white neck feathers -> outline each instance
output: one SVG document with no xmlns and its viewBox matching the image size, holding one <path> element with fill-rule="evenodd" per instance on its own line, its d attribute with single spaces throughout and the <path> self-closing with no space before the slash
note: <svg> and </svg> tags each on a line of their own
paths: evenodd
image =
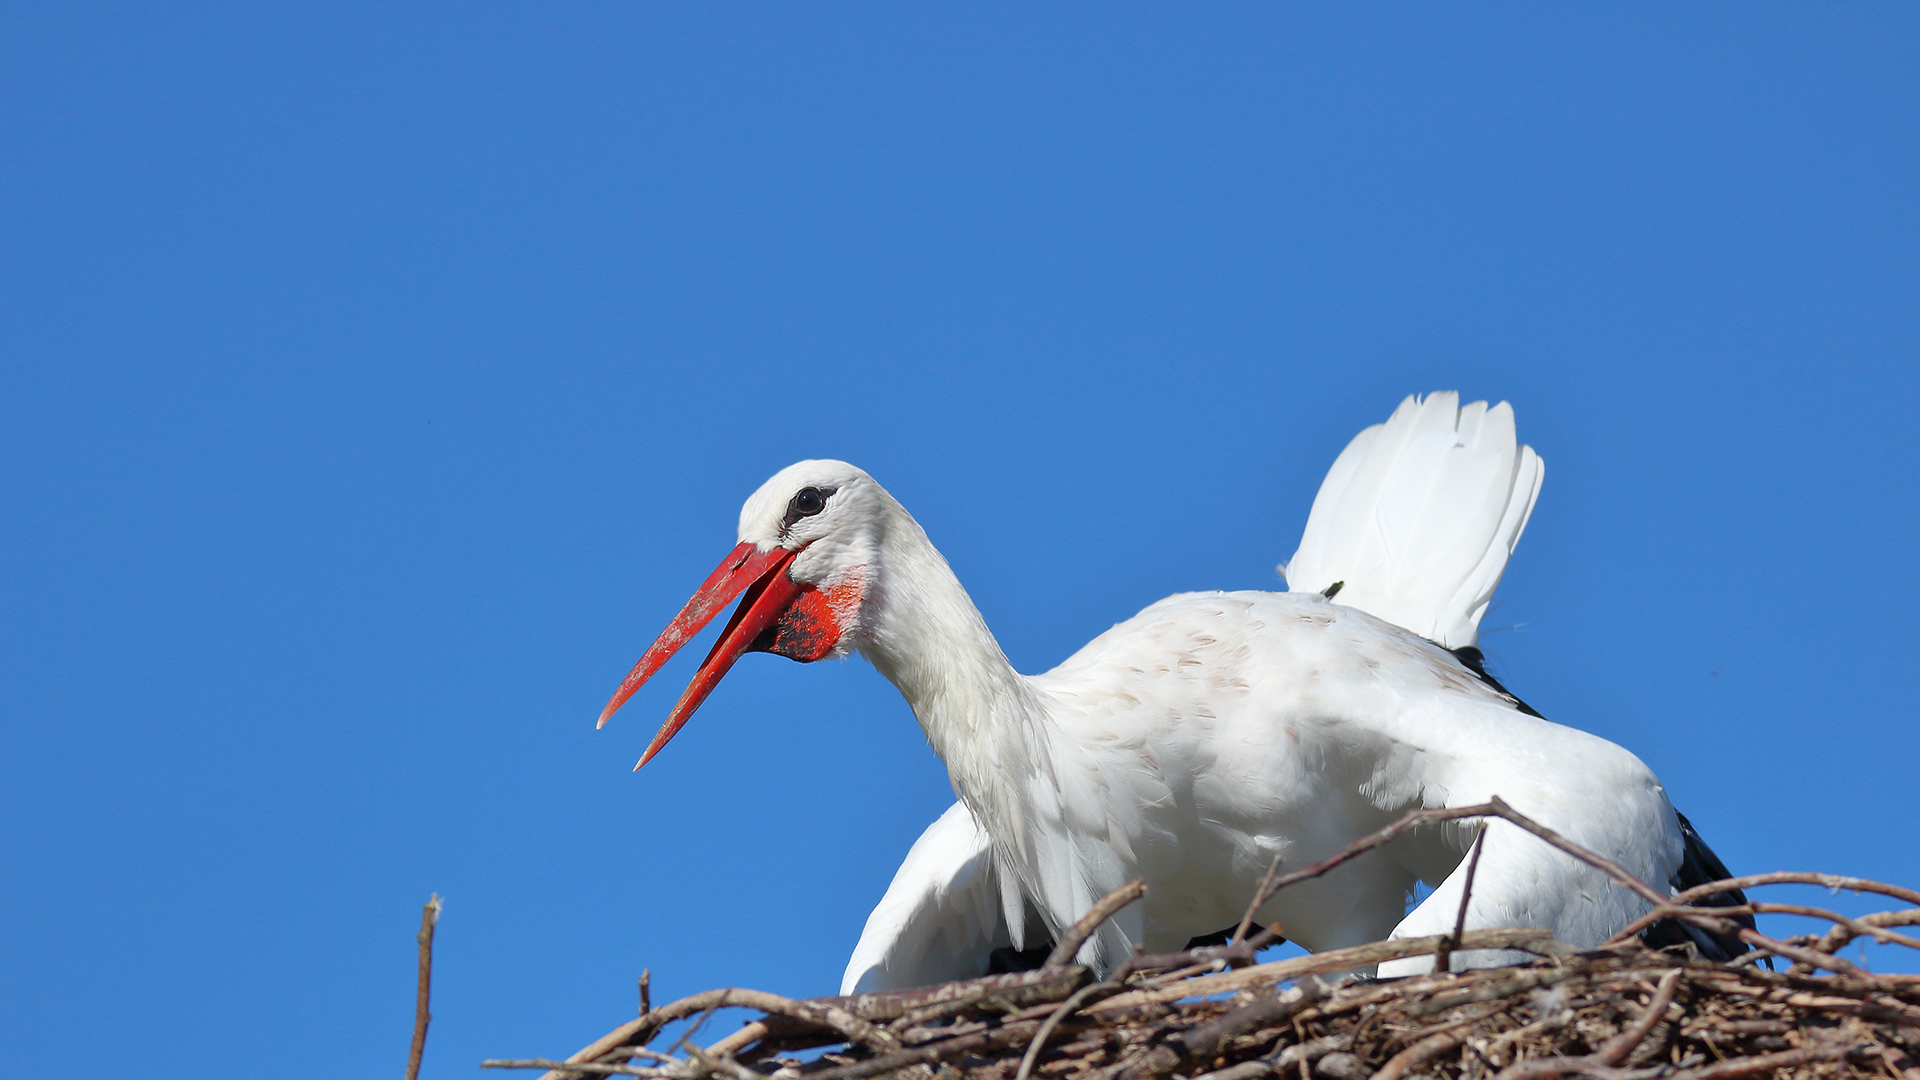
<svg viewBox="0 0 1920 1080">
<path fill-rule="evenodd" d="M 935 751 L 947 765 L 957 793 L 979 812 L 990 806 L 1005 807 L 1015 802 L 986 794 L 1012 777 L 1051 770 L 1045 746 L 1045 712 L 1040 693 L 1012 667 L 953 571 L 912 517 L 895 503 L 887 507 L 877 562 L 868 575 L 860 650 L 904 696 Z"/>
</svg>

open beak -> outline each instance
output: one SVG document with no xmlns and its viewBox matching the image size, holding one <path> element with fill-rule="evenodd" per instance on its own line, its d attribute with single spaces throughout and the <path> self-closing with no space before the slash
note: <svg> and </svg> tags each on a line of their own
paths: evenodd
<svg viewBox="0 0 1920 1080">
<path fill-rule="evenodd" d="M 637 764 L 636 771 L 656 755 L 679 730 L 736 661 L 765 632 L 779 621 L 802 591 L 784 571 L 797 552 L 778 547 L 763 553 L 751 542 L 742 542 L 726 557 L 637 662 L 603 710 L 597 726 L 602 726 L 661 666 L 708 623 L 734 596 L 745 594 L 706 659 Z"/>
</svg>

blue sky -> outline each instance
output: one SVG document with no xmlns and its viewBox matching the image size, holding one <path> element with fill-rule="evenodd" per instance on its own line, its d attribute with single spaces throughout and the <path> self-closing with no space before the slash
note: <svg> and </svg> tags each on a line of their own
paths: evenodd
<svg viewBox="0 0 1920 1080">
<path fill-rule="evenodd" d="M 1174 590 L 1275 587 L 1323 472 L 1346 439 L 1416 391 L 1510 400 L 1548 478 L 1484 640 L 1506 682 L 1546 714 L 1634 749 L 1734 869 L 1819 869 L 1918 884 L 1915 563 L 1920 337 L 1920 15 L 1911 6 L 1529 6 L 761 5 L 59 6 L 0 10 L 0 726 L 0 1041 L 22 1074 L 112 1049 L 167 1077 L 290 1054 L 301 1077 L 392 1076 L 406 1056 L 419 904 L 446 896 L 426 1076 L 471 1076 L 480 1057 L 567 1053 L 629 1016 L 643 966 L 659 999 L 719 984 L 830 993 L 863 919 L 914 836 L 952 800 L 943 772 L 895 692 L 867 665 L 747 657 L 657 763 L 627 771 L 695 664 L 680 659 L 600 733 L 592 718 L 637 655 L 727 548 L 745 495 L 790 460 L 833 455 L 865 466 L 921 518 L 1022 670 L 1044 670 L 1110 624 Z"/>
</svg>

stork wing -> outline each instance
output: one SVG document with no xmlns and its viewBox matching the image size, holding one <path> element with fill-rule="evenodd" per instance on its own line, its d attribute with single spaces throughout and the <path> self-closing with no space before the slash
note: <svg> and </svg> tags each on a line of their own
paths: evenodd
<svg viewBox="0 0 1920 1080">
<path fill-rule="evenodd" d="M 889 888 L 869 918 L 843 977 L 841 994 L 926 985 L 985 974 L 992 950 L 1013 944 L 1002 909 L 1001 890 L 988 837 L 965 806 L 957 802 L 921 834 L 896 873 Z"/>
</svg>

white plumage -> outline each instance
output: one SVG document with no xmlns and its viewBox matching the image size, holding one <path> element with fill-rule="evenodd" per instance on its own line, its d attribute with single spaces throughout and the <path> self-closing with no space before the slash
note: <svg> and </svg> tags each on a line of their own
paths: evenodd
<svg viewBox="0 0 1920 1080">
<path fill-rule="evenodd" d="M 868 919 L 842 978 L 841 994 L 933 984 L 986 974 L 994 950 L 1027 945 L 1013 940 L 1004 914 L 1000 879 L 993 861 L 991 840 L 964 803 L 956 802 L 918 837 Z M 1043 920 L 1023 918 L 1023 924 L 1038 927 Z"/>
<path fill-rule="evenodd" d="M 655 643 L 602 714 L 609 715 L 733 595 L 747 594 L 642 761 L 657 753 L 740 654 L 763 649 L 806 661 L 858 649 L 900 690 L 987 837 L 1008 941 L 1021 944 L 1057 934 L 1108 891 L 1140 875 L 1149 895 L 1108 923 L 1080 952 L 1081 961 L 1107 971 L 1138 943 L 1155 952 L 1174 948 L 1236 920 L 1274 855 L 1298 868 L 1417 807 L 1470 805 L 1495 796 L 1655 884 L 1669 885 L 1688 854 L 1680 825 L 1657 779 L 1634 755 L 1604 740 L 1536 718 L 1429 639 L 1313 593 L 1196 593 L 1168 598 L 1102 634 L 1051 672 L 1027 678 L 1013 670 L 952 572 L 909 513 L 865 473 L 841 461 L 805 461 L 778 472 L 742 508 L 739 545 Z M 1277 896 L 1258 913 L 1314 951 L 1451 925 L 1471 825 L 1430 829 Z M 1496 821 L 1488 830 L 1467 924 L 1541 926 L 1573 944 L 1596 944 L 1645 910 L 1644 902 L 1595 871 Z M 1465 571 L 1428 574 L 1389 542 L 1367 563 L 1443 584 L 1431 592 L 1468 607 L 1437 633 L 1471 632 L 1507 554 L 1484 541 Z M 1496 522 L 1512 521 L 1509 551 L 1539 483 L 1537 458 L 1493 453 L 1514 465 L 1504 482 L 1498 467 L 1473 470 L 1467 491 L 1507 490 Z M 1342 564 L 1332 543 L 1289 564 L 1296 576 Z M 1489 416 L 1511 414 L 1476 406 L 1461 447 L 1480 455 Z M 1401 918 L 1415 880 L 1438 883 L 1433 896 Z M 1451 396 L 1437 396 L 1407 416 L 1454 412 Z M 1457 966 L 1506 961 L 1507 956 L 1456 954 Z M 1363 446 L 1355 478 L 1374 457 Z"/>
<path fill-rule="evenodd" d="M 1316 496 L 1297 552 L 1280 570 L 1294 593 L 1323 593 L 1338 583 L 1337 605 L 1354 607 L 1454 649 L 1478 643 L 1478 626 L 1540 492 L 1545 465 L 1530 447 L 1518 444 L 1511 406 L 1476 402 L 1460 408 L 1456 394 L 1444 392 L 1404 400 L 1387 422 L 1362 430 L 1338 456 Z M 864 928 L 843 976 L 841 993 L 923 985 L 984 974 L 994 949 L 1039 945 L 1040 940 L 1015 941 L 1003 912 L 1002 883 L 992 862 L 990 838 L 962 802 L 954 804 L 917 839 Z M 1030 916 L 1022 922 L 1033 932 L 1040 924 Z"/>
<path fill-rule="evenodd" d="M 1318 492 L 1297 552 L 1280 570 L 1292 592 L 1323 592 L 1336 582 L 1345 582 L 1336 600 L 1451 648 L 1476 644 L 1477 629 L 1533 508 L 1544 478 L 1544 464 L 1530 447 L 1518 444 L 1512 410 L 1505 401 L 1491 408 L 1481 401 L 1458 408 L 1455 393 L 1435 393 L 1423 401 L 1409 396 L 1386 423 L 1364 429 L 1339 455 Z"/>
</svg>

